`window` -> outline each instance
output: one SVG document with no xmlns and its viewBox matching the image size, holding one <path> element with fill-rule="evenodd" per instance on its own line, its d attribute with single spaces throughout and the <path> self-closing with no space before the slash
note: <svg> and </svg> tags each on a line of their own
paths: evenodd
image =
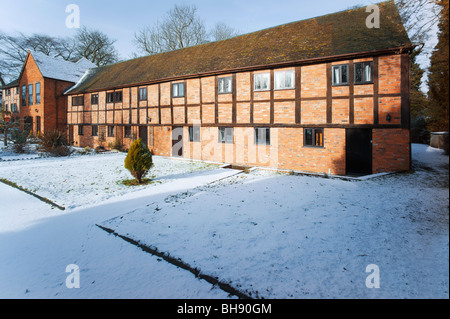
<svg viewBox="0 0 450 319">
<path fill-rule="evenodd" d="M 75 96 L 77 97 L 72 97 L 72 106 L 83 106 L 84 104 L 84 96 Z"/>
<path fill-rule="evenodd" d="M 138 92 L 138 96 L 140 102 L 141 101 L 147 100 L 147 88 L 139 88 Z"/>
<path fill-rule="evenodd" d="M 40 82 L 38 82 L 35 84 L 36 98 L 36 104 L 40 104 L 41 98 L 41 87 Z"/>
<path fill-rule="evenodd" d="M 120 92 L 115 92 L 115 102 L 122 102 L 123 98 L 123 96 L 122 91 L 118 91 Z"/>
<path fill-rule="evenodd" d="M 341 85 L 347 85 L 349 84 L 348 79 L 348 70 L 349 66 L 346 64 L 344 65 L 338 65 L 332 66 L 332 84 L 336 86 Z"/>
<path fill-rule="evenodd" d="M 194 127 L 189 127 L 189 140 L 192 142 L 200 142 L 200 127 L 198 126 L 192 126 Z"/>
<path fill-rule="evenodd" d="M 172 97 L 184 97 L 185 93 L 184 92 L 184 83 L 174 83 L 176 84 L 172 84 Z"/>
<path fill-rule="evenodd" d="M 295 88 L 295 71 L 291 70 L 289 71 L 281 71 L 275 72 L 274 77 L 274 82 L 275 80 L 274 87 L 276 89 L 291 89 Z"/>
<path fill-rule="evenodd" d="M 354 80 L 355 84 L 357 84 L 372 83 L 373 79 L 372 78 L 372 74 L 373 62 L 362 62 L 360 63 L 355 63 L 354 66 Z"/>
<path fill-rule="evenodd" d="M 17 104 L 15 103 L 13 104 L 11 104 L 11 112 L 13 112 L 17 113 L 18 111 Z"/>
<path fill-rule="evenodd" d="M 270 128 L 255 128 L 255 144 L 262 145 L 270 145 Z"/>
<path fill-rule="evenodd" d="M 82 125 L 78 125 L 78 135 L 82 136 L 84 133 L 84 126 Z"/>
<path fill-rule="evenodd" d="M 254 90 L 257 91 L 261 91 L 270 90 L 270 73 L 260 73 L 254 75 Z"/>
<path fill-rule="evenodd" d="M 122 102 L 122 91 L 117 91 L 119 92 L 111 92 L 107 93 L 107 103 Z"/>
<path fill-rule="evenodd" d="M 231 127 L 219 127 L 219 143 L 233 143 L 233 128 Z"/>
<path fill-rule="evenodd" d="M 321 128 L 319 129 L 304 129 L 304 146 L 317 147 L 323 147 L 324 145 L 323 133 L 323 129 Z"/>
<path fill-rule="evenodd" d="M 33 84 L 29 84 L 28 91 L 29 89 L 28 96 L 28 105 L 33 105 Z"/>
<path fill-rule="evenodd" d="M 91 94 L 91 105 L 98 105 L 98 94 Z"/>
<path fill-rule="evenodd" d="M 5 104 L 5 111 L 8 112 L 8 104 Z"/>
<path fill-rule="evenodd" d="M 26 100 L 27 90 L 26 85 L 23 85 L 22 88 L 22 93 L 21 100 L 22 106 L 26 106 Z"/>
<path fill-rule="evenodd" d="M 131 126 L 125 126 L 124 129 L 124 134 L 125 138 L 130 138 L 132 137 L 132 133 Z"/>
<path fill-rule="evenodd" d="M 92 136 L 98 136 L 98 126 L 96 125 L 92 125 Z"/>
<path fill-rule="evenodd" d="M 108 126 L 107 136 L 110 137 L 114 137 L 114 126 Z"/>
<path fill-rule="evenodd" d="M 227 77 L 223 78 L 219 78 L 218 81 L 218 93 L 222 94 L 227 93 L 232 93 L 232 77 Z"/>
</svg>

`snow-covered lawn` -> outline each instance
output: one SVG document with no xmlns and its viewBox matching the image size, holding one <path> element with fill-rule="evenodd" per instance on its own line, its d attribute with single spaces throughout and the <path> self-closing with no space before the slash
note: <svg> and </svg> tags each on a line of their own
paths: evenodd
<svg viewBox="0 0 450 319">
<path fill-rule="evenodd" d="M 108 234 L 94 225 L 99 224 L 172 256 L 254 297 L 275 298 L 448 298 L 449 275 L 448 226 L 449 218 L 448 172 L 449 158 L 439 150 L 415 144 L 413 148 L 413 172 L 390 175 L 362 181 L 353 181 L 281 174 L 267 171 L 253 171 L 247 174 L 200 163 L 155 157 L 155 183 L 132 191 L 127 187 L 117 184 L 118 180 L 130 177 L 123 167 L 123 155 L 119 154 L 9 162 L 0 162 L 0 175 L 67 207 L 66 211 L 59 211 L 20 191 L 0 183 L 0 298 L 226 298 L 227 294 L 193 275 L 141 250 L 117 237 Z M 81 284 L 79 289 L 67 289 L 65 267 L 73 263 L 80 267 Z M 366 267 L 371 264 L 379 266 L 380 288 L 366 288 Z"/>
<path fill-rule="evenodd" d="M 290 176 L 273 173 L 240 175 L 172 197 L 107 221 L 102 225 L 183 261 L 204 273 L 216 277 L 253 296 L 268 298 L 448 298 L 448 202 L 448 156 L 442 156 L 439 151 L 416 144 L 414 149 L 416 173 L 399 174 L 357 182 L 301 176 Z M 366 288 L 366 266 L 376 264 L 380 271 L 380 289 Z"/>
<path fill-rule="evenodd" d="M 150 188 L 179 178 L 182 183 L 183 174 L 214 169 L 218 165 L 153 156 L 154 166 L 150 171 L 147 177 L 153 180 L 151 184 L 143 186 L 125 186 L 120 181 L 134 179 L 124 167 L 124 160 L 127 153 L 112 153 L 112 154 L 73 156 L 61 158 L 45 158 L 28 161 L 0 162 L 0 178 L 4 178 L 43 197 L 47 198 L 59 205 L 68 208 L 91 205 L 115 197 L 146 188 Z"/>
</svg>

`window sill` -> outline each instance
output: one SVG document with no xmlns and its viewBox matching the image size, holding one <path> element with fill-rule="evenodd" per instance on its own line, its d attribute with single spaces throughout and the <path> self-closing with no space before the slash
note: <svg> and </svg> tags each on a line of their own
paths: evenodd
<svg viewBox="0 0 450 319">
<path fill-rule="evenodd" d="M 284 91 L 295 90 L 295 87 L 291 87 L 293 88 L 274 88 L 274 91 Z"/>
<path fill-rule="evenodd" d="M 323 149 L 326 147 L 322 146 L 317 146 L 307 145 L 303 145 L 303 148 L 319 149 Z"/>
<path fill-rule="evenodd" d="M 372 82 L 358 82 L 360 83 L 355 82 L 354 85 L 362 85 L 373 84 L 373 80 Z"/>
</svg>

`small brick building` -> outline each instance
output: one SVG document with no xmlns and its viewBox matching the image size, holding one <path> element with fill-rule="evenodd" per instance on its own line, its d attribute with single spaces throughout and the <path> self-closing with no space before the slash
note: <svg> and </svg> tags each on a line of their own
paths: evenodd
<svg viewBox="0 0 450 319">
<path fill-rule="evenodd" d="M 127 148 L 134 138 L 141 138 L 157 155 L 172 156 L 245 165 L 344 175 L 408 170 L 410 166 L 409 101 L 409 81 L 411 45 L 393 0 L 379 4 L 381 28 L 367 28 L 366 21 L 368 14 L 364 7 L 292 23 L 224 40 L 151 56 L 139 58 L 91 70 L 73 87 L 67 92 L 67 120 L 70 136 L 75 145 L 95 147 L 100 144 L 107 145 L 118 137 Z"/>
<path fill-rule="evenodd" d="M 57 58 L 50 57 L 40 52 L 28 52 L 27 56 L 17 81 L 19 113 L 15 115 L 16 119 L 20 119 L 24 129 L 36 134 L 55 129 L 63 131 L 67 129 L 66 123 L 67 117 L 66 98 L 63 94 L 66 90 L 73 86 L 83 76 L 87 69 L 97 67 L 87 60 L 83 58 L 77 62 L 72 62 Z"/>
</svg>

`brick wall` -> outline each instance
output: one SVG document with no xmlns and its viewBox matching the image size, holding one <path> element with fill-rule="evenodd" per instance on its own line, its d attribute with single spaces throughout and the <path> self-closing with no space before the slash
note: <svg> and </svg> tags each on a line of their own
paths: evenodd
<svg viewBox="0 0 450 319">
<path fill-rule="evenodd" d="M 374 129 L 372 133 L 373 151 L 373 173 L 403 171 L 409 170 L 410 166 L 410 153 L 411 151 L 409 142 L 410 140 L 410 134 L 408 129 Z"/>
</svg>

